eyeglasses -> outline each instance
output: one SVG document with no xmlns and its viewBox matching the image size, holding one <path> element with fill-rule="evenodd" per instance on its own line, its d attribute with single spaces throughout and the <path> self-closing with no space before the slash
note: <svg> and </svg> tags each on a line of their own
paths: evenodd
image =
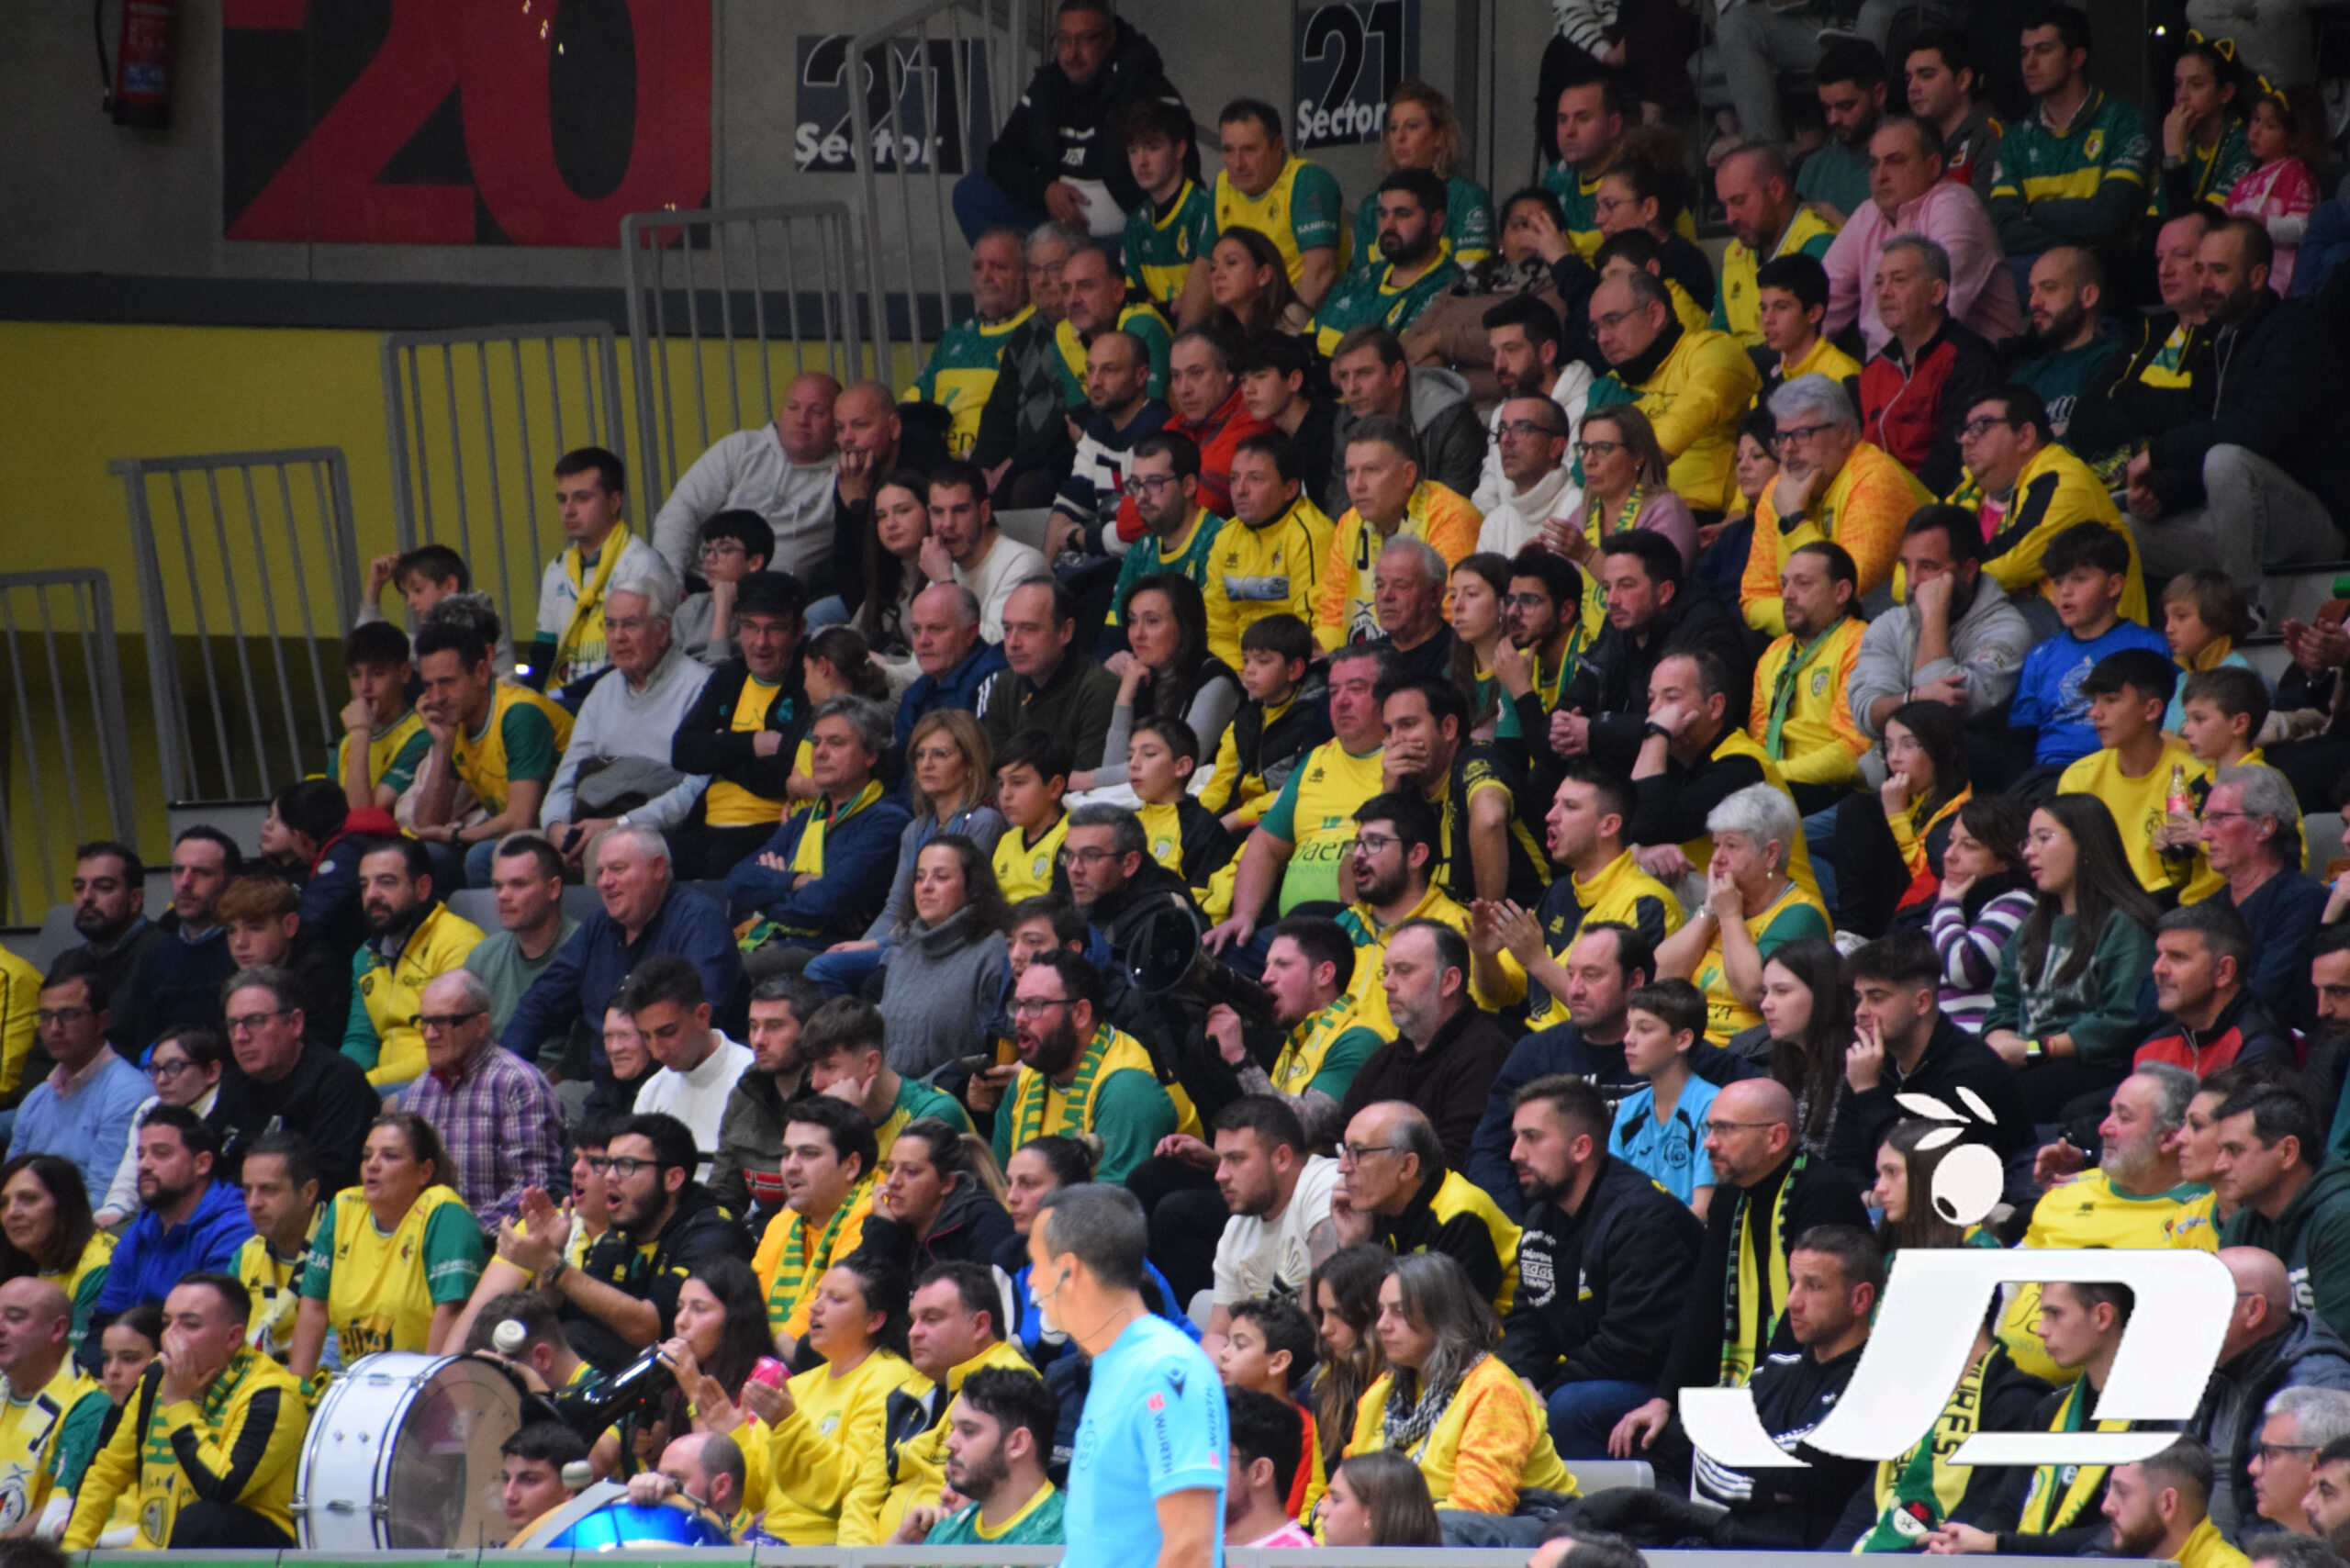
<svg viewBox="0 0 2350 1568">
<path fill-rule="evenodd" d="M 1807 442 L 1837 427 L 1827 422 L 1801 427 L 1780 427 L 1775 433 L 1775 442 L 1781 446 L 1801 442 Z"/>
<path fill-rule="evenodd" d="M 194 1069 L 195 1064 L 186 1058 L 165 1061 L 151 1061 L 146 1070 L 149 1076 L 159 1082 L 173 1079 Z"/>
<path fill-rule="evenodd" d="M 37 1026 L 47 1027 L 56 1025 L 69 1024 L 92 1015 L 94 1010 L 88 1007 L 68 1007 L 53 1010 L 37 1010 L 35 1016 Z"/>
<path fill-rule="evenodd" d="M 1167 487 L 1180 483 L 1180 476 L 1173 475 L 1158 476 L 1133 476 L 1128 477 L 1121 487 L 1123 493 L 1131 498 L 1139 498 L 1147 495 L 1154 495 Z"/>
<path fill-rule="evenodd" d="M 1577 443 L 1575 450 L 1579 458 L 1587 461 L 1595 457 L 1604 457 L 1625 449 L 1625 443 L 1619 442 L 1599 441 L 1587 441 Z"/>
<path fill-rule="evenodd" d="M 1709 1118 L 1700 1127 L 1701 1134 L 1707 1137 L 1736 1131 L 1766 1128 L 1780 1124 L 1761 1122 L 1730 1122 Z"/>
<path fill-rule="evenodd" d="M 1052 1008 L 1068 1006 L 1073 999 L 1065 998 L 1042 998 L 1017 999 L 1011 1004 L 1011 1012 L 1014 1017 L 1037 1015 L 1049 1012 Z"/>
<path fill-rule="evenodd" d="M 481 1016 L 486 1010 L 477 1009 L 461 1013 L 440 1014 L 419 1014 L 417 1024 L 421 1032 L 431 1033 L 452 1031 L 471 1019 Z"/>
<path fill-rule="evenodd" d="M 1341 1159 L 1358 1163 L 1368 1156 L 1393 1151 L 1396 1146 L 1373 1146 L 1348 1143 L 1339 1145 L 1339 1156 Z"/>
<path fill-rule="evenodd" d="M 1402 842 L 1399 836 L 1359 833 L 1355 841 L 1356 849 L 1360 854 L 1375 855 L 1398 846 Z"/>
<path fill-rule="evenodd" d="M 1075 867 L 1090 867 L 1121 857 L 1116 850 L 1088 846 L 1075 849 L 1063 848 L 1058 857 L 1059 863 L 1065 868 Z"/>
<path fill-rule="evenodd" d="M 655 1169 L 658 1161 L 630 1157 L 615 1157 L 597 1158 L 589 1157 L 583 1162 L 596 1173 L 626 1181 L 632 1178 L 639 1170 Z"/>
<path fill-rule="evenodd" d="M 2287 1444 L 2262 1442 L 2257 1445 L 2258 1455 L 2265 1461 L 2272 1462 L 2288 1456 L 2310 1454 L 2317 1451 L 2318 1445 Z"/>
<path fill-rule="evenodd" d="M 249 1035 L 259 1030 L 266 1021 L 286 1016 L 291 1010 L 278 1009 L 232 1017 L 225 1020 L 227 1030 L 232 1036 Z"/>
<path fill-rule="evenodd" d="M 1642 313 L 1638 308 L 1600 315 L 1595 315 L 1592 319 L 1592 326 L 1597 330 L 1612 330 L 1627 319 Z"/>
<path fill-rule="evenodd" d="M 1977 440 L 1993 429 L 2011 425 L 2011 420 L 1987 416 L 1969 420 L 1961 427 L 1960 434 L 1963 440 Z"/>
<path fill-rule="evenodd" d="M 1529 420 L 1503 420 L 1496 427 L 1496 433 L 1501 436 L 1521 438 L 1539 435 L 1549 438 L 1563 438 L 1568 431 Z"/>
</svg>

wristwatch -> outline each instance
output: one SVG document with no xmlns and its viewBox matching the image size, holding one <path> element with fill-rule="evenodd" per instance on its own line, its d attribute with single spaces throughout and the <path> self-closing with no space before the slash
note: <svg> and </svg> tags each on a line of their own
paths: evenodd
<svg viewBox="0 0 2350 1568">
<path fill-rule="evenodd" d="M 1651 720 L 1643 723 L 1642 733 L 1644 736 L 1652 736 L 1667 739 L 1669 743 L 1673 737 L 1671 732 L 1660 723 Z"/>
</svg>

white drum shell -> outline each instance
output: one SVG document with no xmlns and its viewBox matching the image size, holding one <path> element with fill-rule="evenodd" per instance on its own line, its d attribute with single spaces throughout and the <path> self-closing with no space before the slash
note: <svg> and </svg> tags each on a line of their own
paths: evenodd
<svg viewBox="0 0 2350 1568">
<path fill-rule="evenodd" d="M 494 1473 L 496 1450 L 520 1427 L 520 1396 L 502 1372 L 480 1378 L 487 1364 L 473 1358 L 385 1350 L 363 1358 L 339 1374 L 318 1403 L 301 1451 L 294 1506 L 301 1545 L 315 1550 L 364 1552 L 397 1547 L 442 1549 L 479 1545 L 475 1540 L 395 1540 L 391 1496 L 394 1467 L 406 1425 L 438 1383 L 458 1381 L 491 1389 L 493 1406 L 486 1420 L 461 1421 L 458 1435 L 475 1462 L 490 1456 L 482 1482 Z M 477 1512 L 494 1499 L 468 1498 L 464 1506 Z"/>
</svg>

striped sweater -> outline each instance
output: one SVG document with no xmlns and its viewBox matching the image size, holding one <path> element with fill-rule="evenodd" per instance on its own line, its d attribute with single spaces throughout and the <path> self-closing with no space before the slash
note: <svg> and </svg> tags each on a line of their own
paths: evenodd
<svg viewBox="0 0 2350 1568">
<path fill-rule="evenodd" d="M 1944 967 L 1940 1002 L 1945 1014 L 1969 1033 L 1979 1035 L 1991 1003 L 1991 990 L 2002 948 L 2033 909 L 2036 896 L 2030 889 L 2007 891 L 1986 902 L 1971 925 L 1966 920 L 1960 899 L 1945 895 L 1933 905 L 1929 931 Z"/>
</svg>

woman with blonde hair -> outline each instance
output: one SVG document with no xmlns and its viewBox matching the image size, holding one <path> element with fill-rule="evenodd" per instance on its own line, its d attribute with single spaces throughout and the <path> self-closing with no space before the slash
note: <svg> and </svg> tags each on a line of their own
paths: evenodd
<svg viewBox="0 0 2350 1568">
<path fill-rule="evenodd" d="M 1572 453 L 1582 465 L 1585 512 L 1581 528 L 1556 521 L 1546 527 L 1540 543 L 1567 557 L 1583 574 L 1584 594 L 1582 609 L 1586 637 L 1597 638 L 1606 606 L 1597 568 L 1608 537 L 1628 530 L 1648 530 L 1671 543 L 1679 554 L 1681 573 L 1685 575 L 1697 552 L 1697 524 L 1688 504 L 1672 489 L 1667 478 L 1668 461 L 1647 414 L 1628 402 L 1587 410 Z"/>
<path fill-rule="evenodd" d="M 1411 79 L 1400 83 L 1389 91 L 1381 161 L 1381 177 L 1405 168 L 1427 170 L 1446 183 L 1448 198 L 1444 236 L 1451 247 L 1452 259 L 1464 268 L 1494 253 L 1494 224 L 1491 196 L 1483 186 L 1456 173 L 1462 160 L 1463 140 L 1455 111 L 1448 96 L 1425 81 Z M 1375 185 L 1360 206 L 1354 225 L 1358 247 L 1357 267 L 1373 266 L 1384 260 L 1378 250 L 1378 194 Z"/>
<path fill-rule="evenodd" d="M 889 897 L 862 938 L 836 944 L 807 965 L 806 976 L 832 995 L 856 995 L 888 959 L 889 950 L 914 921 L 913 889 L 920 850 L 938 837 L 952 834 L 973 841 L 990 857 L 1008 824 L 989 801 L 994 766 L 990 743 L 972 712 L 956 709 L 933 711 L 916 722 L 907 743 L 904 760 L 912 816 L 901 836 L 901 849 Z"/>
<path fill-rule="evenodd" d="M 1380 1287 L 1377 1334 L 1390 1367 L 1360 1401 L 1349 1457 L 1384 1450 L 1402 1454 L 1418 1467 L 1435 1507 L 1502 1515 L 1513 1514 L 1522 1491 L 1532 1488 L 1572 1495 L 1576 1484 L 1550 1443 L 1544 1404 L 1494 1352 L 1500 1338 L 1500 1320 L 1455 1260 L 1444 1253 L 1426 1252 L 1396 1258 Z"/>
</svg>

